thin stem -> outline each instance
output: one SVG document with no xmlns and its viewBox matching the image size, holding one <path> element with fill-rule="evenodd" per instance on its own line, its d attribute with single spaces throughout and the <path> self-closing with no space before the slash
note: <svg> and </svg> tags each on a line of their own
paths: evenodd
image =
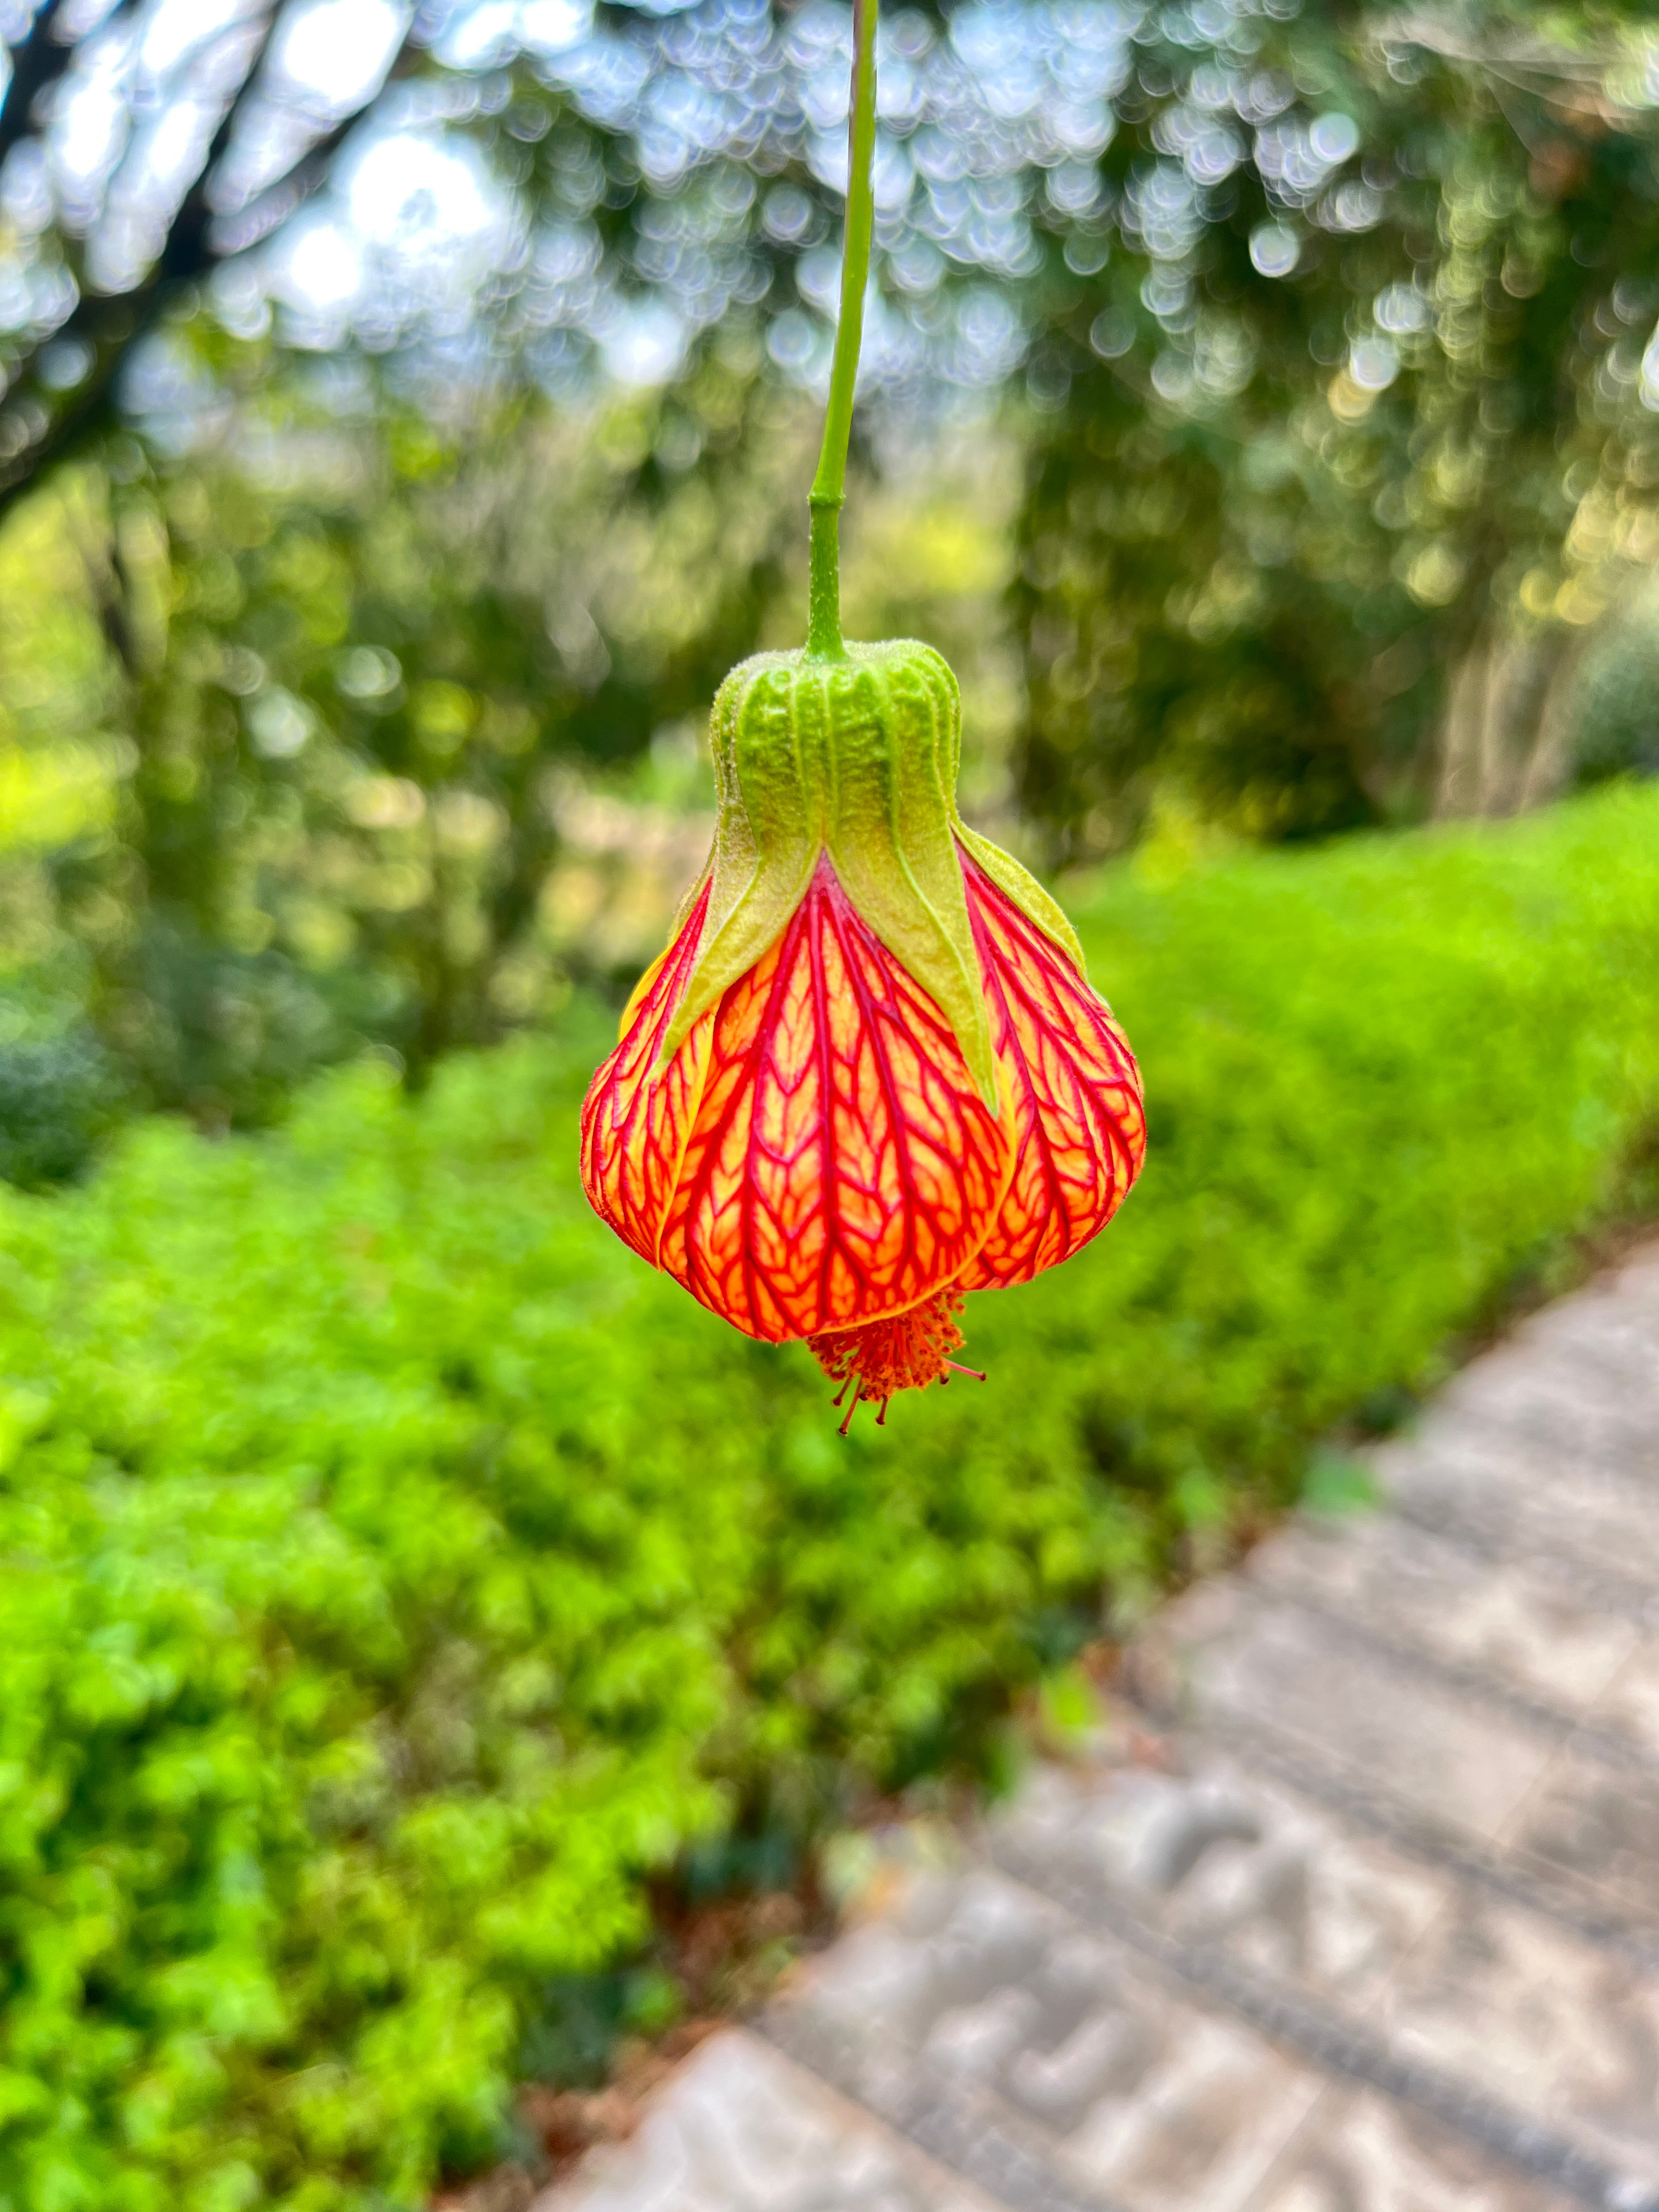
<svg viewBox="0 0 1659 2212">
<path fill-rule="evenodd" d="M 839 316 L 822 447 L 809 499 L 811 536 L 807 657 L 817 660 L 845 659 L 840 616 L 838 518 L 845 496 L 845 477 L 870 260 L 873 213 L 872 166 L 875 132 L 875 39 L 878 0 L 854 0 L 854 39 L 848 143 L 848 179 Z"/>
</svg>

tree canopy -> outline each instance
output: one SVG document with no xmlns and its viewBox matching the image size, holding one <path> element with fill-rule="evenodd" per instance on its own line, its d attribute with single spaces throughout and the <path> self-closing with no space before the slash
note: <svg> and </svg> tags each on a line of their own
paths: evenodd
<svg viewBox="0 0 1659 2212">
<path fill-rule="evenodd" d="M 84 777 L 96 800 L 5 860 L 9 897 L 135 1094 L 234 1119 L 268 1110 L 298 1068 L 377 1036 L 417 1074 L 439 1052 L 547 1008 L 571 973 L 638 963 L 634 938 L 583 936 L 577 883 L 600 847 L 618 877 L 658 830 L 595 830 L 594 805 L 695 805 L 690 738 L 724 666 L 756 646 L 798 637 L 811 403 L 828 366 L 843 168 L 848 11 L 831 0 L 592 7 L 585 1 L 51 0 L 11 18 L 11 77 L 0 112 L 0 495 L 12 615 L 0 686 L 17 777 Z M 1606 659 L 1659 550 L 1659 35 L 1639 8 L 1363 7 L 1328 0 L 981 0 L 884 15 L 874 260 L 859 428 L 866 479 L 945 437 L 983 459 L 982 521 L 1011 450 L 1022 473 L 1000 620 L 1010 639 L 1013 794 L 1034 859 L 1081 860 L 1182 823 L 1273 841 L 1442 812 L 1504 810 L 1650 756 L 1640 657 Z M 896 551 L 871 607 L 904 620 L 918 579 Z"/>
</svg>

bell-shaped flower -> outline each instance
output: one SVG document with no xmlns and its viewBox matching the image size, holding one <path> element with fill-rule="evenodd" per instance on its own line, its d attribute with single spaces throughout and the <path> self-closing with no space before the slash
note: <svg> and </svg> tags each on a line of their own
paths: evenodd
<svg viewBox="0 0 1659 2212">
<path fill-rule="evenodd" d="M 760 654 L 732 672 L 719 692 L 711 721 L 720 809 L 712 857 L 661 957 L 641 981 L 583 1107 L 581 1172 L 592 1206 L 629 1246 L 747 1334 L 772 1342 L 805 1338 L 827 1372 L 862 1399 L 949 1379 L 965 1291 L 1023 1281 L 1073 1255 L 1108 1222 L 1139 1173 L 1146 1145 L 1139 1077 L 1126 1038 L 1086 979 L 1079 942 L 1058 905 L 1014 859 L 965 826 L 956 810 L 961 704 L 952 672 L 931 647 L 902 642 L 848 647 L 834 660 L 796 652 Z"/>
</svg>

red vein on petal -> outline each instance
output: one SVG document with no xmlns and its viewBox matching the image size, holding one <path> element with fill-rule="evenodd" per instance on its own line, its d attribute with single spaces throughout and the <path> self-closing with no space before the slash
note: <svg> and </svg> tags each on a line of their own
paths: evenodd
<svg viewBox="0 0 1659 2212">
<path fill-rule="evenodd" d="M 982 1104 L 949 1023 L 868 930 L 824 859 L 778 945 L 725 994 L 713 1028 L 710 1067 L 660 1245 L 661 1263 L 702 1301 L 750 1334 L 776 1340 L 860 1323 L 908 1309 L 952 1279 L 971 1256 L 995 1214 L 1012 1168 L 1005 1133 Z"/>
<path fill-rule="evenodd" d="M 706 884 L 678 936 L 666 951 L 625 1034 L 595 1074 L 584 1101 L 580 1127 L 581 1171 L 585 1188 L 596 1212 L 631 1248 L 655 1266 L 664 1218 L 693 1125 L 708 1057 L 707 1024 L 700 1022 L 667 1068 L 657 1073 L 661 1040 L 694 968 L 710 896 Z"/>
<path fill-rule="evenodd" d="M 970 919 L 992 1021 L 994 1047 L 1014 1113 L 1015 1170 L 992 1232 L 960 1279 L 964 1290 L 1021 1281 L 1079 1250 L 1112 1217 L 1139 1172 L 1146 1146 L 1139 1079 L 1133 1054 L 1104 1003 L 994 882 L 965 854 L 962 855 Z"/>
<path fill-rule="evenodd" d="M 883 1049 L 875 1018 L 876 1010 L 866 978 L 862 977 L 844 919 L 852 912 L 827 860 L 819 863 L 828 879 L 826 892 L 812 918 L 815 996 L 819 1012 L 818 1038 L 827 1042 L 831 1030 L 822 938 L 826 929 L 834 935 L 841 966 L 854 993 L 869 1037 L 870 1054 L 876 1062 L 889 1121 L 895 1127 L 904 1121 L 903 1107 L 897 1095 L 889 1054 Z M 908 1154 L 902 1146 L 896 1148 L 896 1164 L 902 1194 L 900 1212 L 902 1231 L 902 1256 L 913 1261 L 915 1254 L 917 1194 Z M 827 1248 L 819 1293 L 826 1308 L 830 1303 L 829 1268 L 832 1252 Z M 838 1149 L 833 1140 L 828 1149 L 832 1175 L 839 1176 Z M 835 1114 L 833 1081 L 829 1091 L 830 1115 Z M 837 1218 L 837 1209 L 831 1204 L 831 1218 Z"/>
</svg>

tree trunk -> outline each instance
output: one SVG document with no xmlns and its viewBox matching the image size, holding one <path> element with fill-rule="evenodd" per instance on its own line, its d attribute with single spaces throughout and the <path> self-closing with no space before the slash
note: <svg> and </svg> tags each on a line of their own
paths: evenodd
<svg viewBox="0 0 1659 2212">
<path fill-rule="evenodd" d="M 1453 672 L 1438 734 L 1437 776 L 1432 812 L 1437 818 L 1504 816 L 1543 802 L 1560 787 L 1567 772 L 1572 690 L 1586 633 L 1553 626 L 1529 634 L 1489 632 L 1476 639 Z"/>
</svg>

